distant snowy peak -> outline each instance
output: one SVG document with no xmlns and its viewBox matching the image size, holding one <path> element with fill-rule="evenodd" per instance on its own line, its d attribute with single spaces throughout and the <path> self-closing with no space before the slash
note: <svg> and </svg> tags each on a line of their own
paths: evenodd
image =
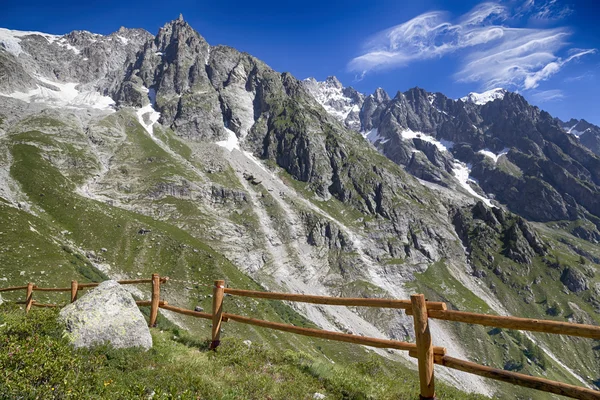
<svg viewBox="0 0 600 400">
<path fill-rule="evenodd" d="M 150 34 L 142 29 L 129 29 L 121 27 L 118 31 L 106 36 L 85 31 L 75 31 L 62 35 L 57 35 L 34 31 L 22 31 L 0 28 L 0 49 L 3 49 L 17 57 L 23 54 L 35 53 L 39 48 L 39 42 L 40 38 L 45 39 L 45 44 L 72 51 L 76 55 L 80 55 L 83 49 L 90 46 L 99 41 L 108 42 L 117 41 L 121 46 L 126 46 L 133 40 L 135 45 L 139 46 L 141 42 L 148 40 Z M 26 47 L 23 42 L 29 42 Z"/>
<path fill-rule="evenodd" d="M 56 43 L 60 46 L 68 48 L 78 53 L 78 50 L 66 42 L 63 36 L 33 31 L 25 31 L 11 30 L 3 28 L 0 28 L 0 48 L 4 48 L 8 52 L 12 54 L 16 57 L 25 52 L 21 46 L 21 42 L 25 37 L 37 36 L 45 39 L 49 44 Z"/>
<path fill-rule="evenodd" d="M 583 119 L 579 120 L 575 119 L 572 119 L 566 122 L 560 121 L 561 126 L 565 132 L 575 136 L 579 137 L 587 133 L 592 133 L 600 136 L 600 127 L 592 124 Z"/>
<path fill-rule="evenodd" d="M 127 65 L 126 61 L 134 58 L 143 45 L 155 37 L 143 29 L 129 29 L 123 28 L 109 35 L 96 34 L 86 31 L 74 31 L 64 35 L 60 35 L 31 31 L 20 31 L 0 28 L 0 75 L 5 74 L 0 80 L 0 96 L 7 97 L 30 103 L 40 103 L 55 107 L 91 108 L 112 110 L 114 102 L 110 96 L 112 80 L 115 76 L 122 76 Z"/>
<path fill-rule="evenodd" d="M 359 113 L 364 101 L 365 96 L 354 89 L 350 87 L 345 88 L 336 77 L 330 76 L 324 81 L 318 81 L 313 78 L 308 78 L 303 81 L 304 86 L 315 99 L 330 114 L 351 129 L 359 131 L 361 127 Z"/>
<path fill-rule="evenodd" d="M 497 88 L 481 93 L 470 92 L 467 96 L 461 98 L 460 100 L 466 103 L 473 103 L 478 105 L 482 105 L 494 100 L 498 99 L 502 99 L 508 91 L 504 89 L 500 88 Z"/>
</svg>

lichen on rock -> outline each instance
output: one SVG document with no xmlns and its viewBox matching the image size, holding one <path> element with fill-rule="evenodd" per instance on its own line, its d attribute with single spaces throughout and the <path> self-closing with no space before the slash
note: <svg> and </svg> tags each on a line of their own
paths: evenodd
<svg viewBox="0 0 600 400">
<path fill-rule="evenodd" d="M 60 311 L 59 318 L 65 325 L 65 333 L 75 348 L 90 347 L 107 343 L 116 348 L 125 348 L 140 347 L 147 350 L 152 347 L 152 339 L 147 323 L 131 294 L 115 281 L 105 281 L 73 303 L 66 306 Z"/>
</svg>

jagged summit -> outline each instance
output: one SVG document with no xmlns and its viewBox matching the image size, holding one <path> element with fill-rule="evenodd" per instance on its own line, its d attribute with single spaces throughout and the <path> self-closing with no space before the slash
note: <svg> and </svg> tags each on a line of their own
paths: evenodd
<svg viewBox="0 0 600 400">
<path fill-rule="evenodd" d="M 337 88 L 343 88 L 343 86 L 336 76 L 328 76 L 325 81 L 326 83 L 331 85 Z"/>
<path fill-rule="evenodd" d="M 319 82 L 313 78 L 308 78 L 303 81 L 303 85 L 312 95 L 327 111 L 330 114 L 343 123 L 349 128 L 357 131 L 361 128 L 359 115 L 365 96 L 351 87 L 344 87 L 340 81 L 334 76 L 328 76 L 324 82 Z"/>
<path fill-rule="evenodd" d="M 373 94 L 369 95 L 372 96 L 377 100 L 380 101 L 386 101 L 390 100 L 390 98 L 388 94 L 383 88 L 379 87 L 378 87 Z"/>
</svg>

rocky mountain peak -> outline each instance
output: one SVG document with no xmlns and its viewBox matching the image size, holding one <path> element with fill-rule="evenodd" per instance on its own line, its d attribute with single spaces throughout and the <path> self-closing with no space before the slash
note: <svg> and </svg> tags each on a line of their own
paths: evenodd
<svg viewBox="0 0 600 400">
<path fill-rule="evenodd" d="M 410 89 L 404 93 L 405 98 L 414 105 L 418 104 L 425 107 L 430 103 L 431 103 L 430 99 L 432 95 L 423 89 L 418 87 L 415 87 Z"/>
<path fill-rule="evenodd" d="M 459 99 L 466 103 L 471 103 L 479 105 L 482 105 L 495 100 L 504 98 L 504 97 L 508 91 L 504 89 L 500 88 L 495 88 L 481 93 L 471 92 L 466 96 Z"/>
<path fill-rule="evenodd" d="M 411 88 L 404 93 L 408 97 L 422 97 L 426 98 L 428 94 L 428 92 L 424 89 L 417 86 L 418 87 Z"/>
<path fill-rule="evenodd" d="M 63 38 L 67 41 L 72 45 L 79 47 L 84 46 L 88 46 L 95 42 L 99 39 L 103 37 L 103 35 L 93 33 L 88 31 L 82 30 L 75 30 L 63 36 Z"/>
<path fill-rule="evenodd" d="M 397 91 L 396 94 L 393 99 L 396 100 L 401 100 L 405 99 L 405 94 L 401 91 Z"/>
<path fill-rule="evenodd" d="M 181 15 L 178 19 L 169 22 L 159 29 L 159 31 L 155 39 L 155 43 L 159 51 L 168 51 L 174 49 L 184 49 L 189 48 L 189 51 L 202 50 L 198 47 L 206 47 L 208 45 L 204 38 L 185 21 L 183 19 Z"/>
<path fill-rule="evenodd" d="M 325 81 L 320 82 L 313 78 L 305 79 L 302 83 L 306 90 L 314 97 L 317 102 L 323 106 L 328 113 L 337 119 L 350 129 L 360 131 L 361 127 L 359 112 L 363 104 L 365 96 L 351 87 L 344 87 L 340 81 L 334 76 L 329 76 Z"/>
<path fill-rule="evenodd" d="M 343 87 L 342 83 L 334 76 L 328 76 L 325 81 L 325 83 L 339 89 L 342 89 Z"/>
<path fill-rule="evenodd" d="M 383 88 L 379 87 L 375 91 L 371 96 L 373 96 L 376 101 L 380 103 L 391 100 L 388 94 Z"/>
</svg>

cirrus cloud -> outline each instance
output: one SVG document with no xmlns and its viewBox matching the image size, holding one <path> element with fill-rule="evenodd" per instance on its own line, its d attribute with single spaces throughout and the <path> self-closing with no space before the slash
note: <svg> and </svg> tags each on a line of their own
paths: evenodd
<svg viewBox="0 0 600 400">
<path fill-rule="evenodd" d="M 462 56 L 458 70 L 454 74 L 455 80 L 462 82 L 477 82 L 484 89 L 499 87 L 525 90 L 534 88 L 558 72 L 568 63 L 595 52 L 595 49 L 567 49 L 571 31 L 567 27 L 551 28 L 526 28 L 510 26 L 520 18 L 549 18 L 550 10 L 556 15 L 566 16 L 566 11 L 561 12 L 556 1 L 551 0 L 537 4 L 532 0 L 528 0 L 512 14 L 510 8 L 500 3 L 489 2 L 481 3 L 469 12 L 453 20 L 443 11 L 428 12 L 379 33 L 366 43 L 364 53 L 349 62 L 348 68 L 352 71 L 363 75 L 372 71 L 406 67 L 413 62 L 440 58 L 457 52 Z"/>
</svg>

